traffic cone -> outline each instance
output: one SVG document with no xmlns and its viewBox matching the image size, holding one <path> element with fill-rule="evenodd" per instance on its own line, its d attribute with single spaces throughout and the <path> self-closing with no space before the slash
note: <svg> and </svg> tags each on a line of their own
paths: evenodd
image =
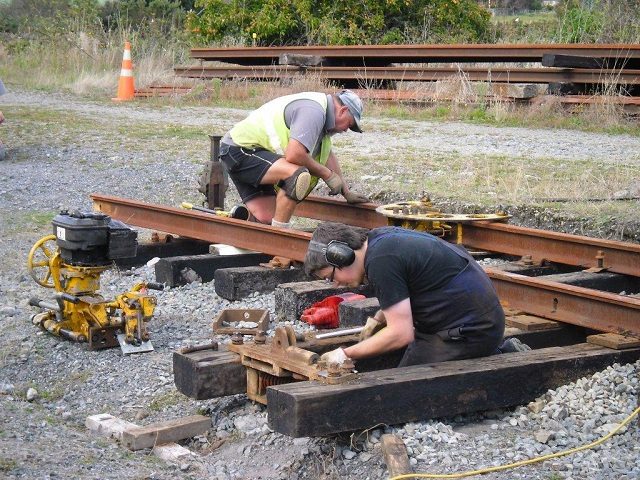
<svg viewBox="0 0 640 480">
<path fill-rule="evenodd" d="M 123 101 L 132 100 L 134 97 L 134 86 L 133 67 L 131 57 L 131 46 L 130 42 L 126 41 L 125 44 L 122 63 L 121 72 L 118 85 L 117 97 L 111 99 L 114 101 Z"/>
</svg>

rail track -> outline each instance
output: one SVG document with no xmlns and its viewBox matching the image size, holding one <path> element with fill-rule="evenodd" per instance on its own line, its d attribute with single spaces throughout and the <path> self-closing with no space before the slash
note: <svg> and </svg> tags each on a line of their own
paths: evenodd
<svg viewBox="0 0 640 480">
<path fill-rule="evenodd" d="M 312 436 L 369 428 L 380 423 L 393 424 L 528 403 L 541 393 L 613 364 L 632 362 L 640 358 L 640 318 L 640 298 L 618 294 L 621 288 L 640 293 L 640 245 L 530 229 L 506 224 L 481 222 L 462 225 L 448 241 L 461 242 L 468 250 L 486 249 L 482 256 L 515 259 L 526 252 L 526 261 L 506 261 L 507 268 L 485 267 L 505 308 L 508 327 L 504 335 L 518 336 L 533 347 L 532 351 L 448 362 L 391 369 L 399 360 L 393 354 L 358 362 L 358 372 L 311 361 L 326 350 L 355 343 L 353 336 L 334 339 L 305 339 L 299 343 L 293 328 L 279 327 L 268 341 L 226 344 L 173 354 L 174 381 L 179 392 L 199 400 L 247 392 L 248 398 L 266 405 L 270 428 L 293 437 Z M 225 243 L 302 261 L 311 237 L 310 233 L 266 226 L 204 213 L 101 195 L 92 195 L 95 208 L 130 224 L 217 243 Z M 368 227 L 384 225 L 388 221 L 370 205 L 356 206 L 313 196 L 299 206 L 298 215 Z M 276 290 L 276 311 L 287 310 L 285 297 L 288 290 L 300 293 L 306 290 L 317 299 L 329 294 L 325 282 L 282 284 Z M 566 274 L 581 282 L 593 283 L 589 288 L 571 283 Z M 365 303 L 359 306 L 365 315 L 377 305 Z M 353 409 L 353 405 L 368 405 L 366 409 Z M 551 271 L 571 272 L 547 275 Z M 220 280 L 216 274 L 216 292 Z"/>
<path fill-rule="evenodd" d="M 603 332 L 624 333 L 640 336 L 640 299 L 609 292 L 560 283 L 543 277 L 532 277 L 493 268 L 484 268 L 497 289 L 501 300 L 512 308 L 546 318 Z M 633 277 L 632 284 L 640 280 L 640 245 L 538 230 L 504 224 L 479 222 L 463 226 L 462 241 L 466 248 L 492 252 L 497 255 L 528 256 L 532 263 L 551 262 L 572 267 L 576 270 L 594 269 Z M 121 198 L 94 194 L 92 198 L 96 208 L 112 217 L 130 224 L 215 243 L 224 243 L 272 255 L 284 256 L 299 261 L 303 261 L 311 235 L 305 232 L 283 229 L 166 206 L 149 204 Z M 301 204 L 298 215 L 321 220 L 336 221 L 369 228 L 386 224 L 386 218 L 374 211 L 373 206 L 353 206 L 338 201 L 311 197 Z"/>
</svg>

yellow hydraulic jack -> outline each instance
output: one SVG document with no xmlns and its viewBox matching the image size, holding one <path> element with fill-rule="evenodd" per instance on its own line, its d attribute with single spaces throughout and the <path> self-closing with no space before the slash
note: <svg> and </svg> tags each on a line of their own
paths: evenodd
<svg viewBox="0 0 640 480">
<path fill-rule="evenodd" d="M 80 342 L 88 342 L 89 349 L 94 350 L 121 346 L 123 353 L 135 353 L 153 350 L 145 323 L 151 319 L 156 305 L 156 298 L 148 294 L 147 289 L 163 289 L 163 285 L 150 283 L 138 283 L 129 291 L 119 295 L 113 300 L 106 300 L 98 292 L 100 285 L 100 275 L 111 266 L 114 259 L 135 256 L 137 245 L 136 232 L 120 222 L 112 220 L 105 214 L 75 212 L 71 214 L 64 211 L 53 219 L 55 235 L 44 236 L 30 250 L 27 261 L 29 273 L 39 285 L 57 290 L 53 302 L 32 298 L 29 303 L 45 310 L 32 316 L 32 322 L 53 334 Z"/>
</svg>

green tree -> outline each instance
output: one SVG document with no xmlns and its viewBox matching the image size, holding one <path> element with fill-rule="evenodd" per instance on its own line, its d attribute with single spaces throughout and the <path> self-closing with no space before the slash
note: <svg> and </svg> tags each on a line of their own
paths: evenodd
<svg viewBox="0 0 640 480">
<path fill-rule="evenodd" d="M 350 3 L 325 0 L 302 0 L 295 2 L 280 0 L 195 0 L 195 11 L 188 14 L 187 25 L 197 41 L 204 44 L 215 42 L 252 44 L 255 34 L 257 43 L 261 45 L 312 44 L 346 44 L 403 43 L 416 39 L 423 41 L 453 38 L 466 41 L 483 41 L 489 29 L 490 14 L 473 0 L 365 0 Z"/>
</svg>

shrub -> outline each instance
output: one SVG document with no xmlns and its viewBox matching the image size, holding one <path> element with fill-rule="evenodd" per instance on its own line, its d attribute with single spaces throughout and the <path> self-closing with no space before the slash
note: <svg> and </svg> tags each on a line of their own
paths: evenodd
<svg viewBox="0 0 640 480">
<path fill-rule="evenodd" d="M 196 41 L 203 44 L 237 42 L 249 45 L 255 41 L 258 45 L 285 45 L 324 44 L 335 45 L 418 42 L 448 40 L 478 42 L 486 39 L 490 23 L 490 14 L 473 0 L 364 0 L 360 2 L 338 2 L 326 0 L 302 0 L 295 2 L 284 0 L 246 0 L 242 2 L 222 0 L 196 0 L 197 12 L 193 11 L 188 14 L 187 24 Z"/>
</svg>

